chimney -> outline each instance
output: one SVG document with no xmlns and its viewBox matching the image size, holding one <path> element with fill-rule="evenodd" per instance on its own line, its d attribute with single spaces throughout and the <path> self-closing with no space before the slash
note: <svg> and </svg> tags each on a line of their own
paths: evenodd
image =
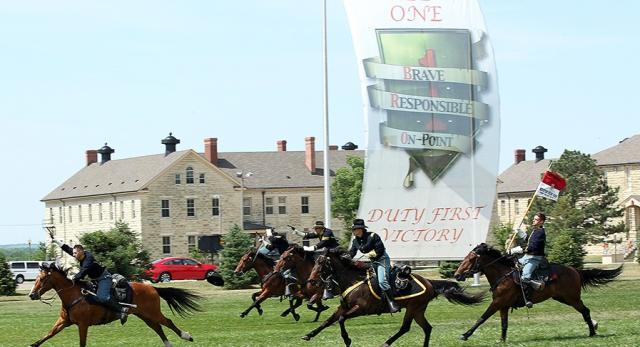
<svg viewBox="0 0 640 347">
<path fill-rule="evenodd" d="M 330 151 L 333 151 L 338 150 L 339 147 L 336 145 L 330 145 L 329 148 Z"/>
<path fill-rule="evenodd" d="M 517 164 L 521 162 L 526 160 L 526 150 L 522 149 L 516 149 L 514 158 L 515 160 L 515 164 Z"/>
<path fill-rule="evenodd" d="M 94 163 L 97 163 L 97 150 L 86 150 L 86 166 L 89 166 Z"/>
<path fill-rule="evenodd" d="M 345 150 L 354 150 L 358 148 L 358 146 L 351 142 L 347 142 L 346 144 L 342 146 L 342 149 Z"/>
<path fill-rule="evenodd" d="M 168 136 L 162 140 L 161 139 L 161 143 L 165 145 L 165 156 L 166 156 L 176 151 L 176 145 L 180 143 L 180 140 L 172 136 L 172 135 L 171 131 Z"/>
<path fill-rule="evenodd" d="M 544 153 L 548 151 L 547 149 L 542 146 L 538 146 L 533 149 L 532 150 L 533 153 L 535 153 L 536 157 L 535 161 L 536 163 L 544 159 Z"/>
<path fill-rule="evenodd" d="M 287 149 L 286 150 L 287 141 L 285 140 L 278 140 L 277 143 L 277 151 L 281 152 L 285 152 Z"/>
<path fill-rule="evenodd" d="M 204 140 L 205 154 L 205 158 L 211 163 L 215 165 L 217 165 L 218 157 L 217 142 L 217 138 L 206 138 Z"/>
<path fill-rule="evenodd" d="M 111 160 L 111 154 L 115 152 L 115 150 L 108 146 L 106 142 L 105 145 L 97 151 L 97 153 L 101 154 L 101 164 L 103 164 Z"/>
<path fill-rule="evenodd" d="M 311 173 L 314 174 L 316 171 L 315 148 L 315 137 L 306 137 L 305 140 L 305 164 Z"/>
</svg>

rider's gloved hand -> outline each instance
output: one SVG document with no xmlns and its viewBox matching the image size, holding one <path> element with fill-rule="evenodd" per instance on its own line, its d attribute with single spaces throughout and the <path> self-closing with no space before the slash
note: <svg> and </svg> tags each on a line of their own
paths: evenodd
<svg viewBox="0 0 640 347">
<path fill-rule="evenodd" d="M 369 252 L 368 251 L 367 255 L 369 258 L 373 258 L 377 257 L 377 252 L 376 254 L 375 250 L 373 250 Z"/>
<path fill-rule="evenodd" d="M 304 251 L 312 252 L 315 251 L 315 246 L 303 246 Z"/>
<path fill-rule="evenodd" d="M 521 246 L 516 246 L 518 247 L 511 248 L 508 252 L 508 254 L 514 255 L 515 254 L 522 254 L 523 252 L 523 250 Z"/>
<path fill-rule="evenodd" d="M 52 243 L 57 245 L 61 247 L 63 247 L 61 246 L 65 243 L 61 240 L 57 239 L 52 239 Z"/>
</svg>

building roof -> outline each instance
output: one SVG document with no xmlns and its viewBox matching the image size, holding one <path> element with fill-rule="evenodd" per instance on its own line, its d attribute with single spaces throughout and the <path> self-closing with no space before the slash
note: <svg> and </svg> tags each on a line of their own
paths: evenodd
<svg viewBox="0 0 640 347">
<path fill-rule="evenodd" d="M 503 193 L 528 192 L 535 191 L 541 179 L 541 174 L 545 172 L 549 166 L 550 159 L 544 159 L 537 162 L 535 160 L 523 161 L 517 164 L 514 164 L 498 176 L 498 181 L 497 190 L 498 194 Z"/>
<path fill-rule="evenodd" d="M 640 133 L 629 138 L 625 138 L 616 145 L 599 152 L 591 156 L 598 162 L 598 165 L 614 165 L 619 164 L 640 163 Z"/>
<path fill-rule="evenodd" d="M 138 191 L 152 181 L 155 177 L 187 155 L 191 150 L 175 151 L 168 155 L 160 154 L 122 159 L 111 160 L 103 164 L 94 163 L 81 169 L 71 177 L 44 197 L 42 201 L 73 198 L 96 195 L 121 193 Z M 305 151 L 285 151 L 283 152 L 234 152 L 218 154 L 218 168 L 234 179 L 237 171 L 252 172 L 252 176 L 244 180 L 246 188 L 280 188 L 323 187 L 323 151 L 316 151 L 316 174 L 311 174 L 305 164 Z M 330 151 L 330 161 L 331 175 L 335 175 L 336 169 L 346 166 L 346 155 L 364 157 L 364 151 L 346 151 Z"/>
</svg>

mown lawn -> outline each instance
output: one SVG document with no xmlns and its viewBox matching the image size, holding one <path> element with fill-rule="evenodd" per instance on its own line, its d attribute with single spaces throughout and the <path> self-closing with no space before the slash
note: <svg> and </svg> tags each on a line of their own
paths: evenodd
<svg viewBox="0 0 640 347">
<path fill-rule="evenodd" d="M 579 313 L 569 307 L 551 300 L 537 305 L 528 312 L 523 309 L 511 312 L 508 346 L 640 346 L 640 271 L 637 266 L 628 266 L 621 279 L 605 287 L 584 292 L 584 303 L 591 309 L 592 317 L 599 322 L 598 337 L 588 338 L 588 330 Z M 291 317 L 283 318 L 278 316 L 286 307 L 286 303 L 272 298 L 263 304 L 265 314 L 259 317 L 255 311 L 242 320 L 238 314 L 250 304 L 249 290 L 225 291 L 202 282 L 182 282 L 163 285 L 194 289 L 204 296 L 203 307 L 205 311 L 185 320 L 172 315 L 166 306 L 164 312 L 181 328 L 192 333 L 195 343 L 185 342 L 165 328 L 168 337 L 175 346 L 343 346 L 338 325 L 330 327 L 309 343 L 299 338 L 319 324 L 310 322 L 315 314 L 302 306 L 299 310 L 302 316 L 300 322 L 294 322 Z M 498 344 L 500 333 L 499 315 L 495 315 L 466 342 L 457 341 L 457 337 L 471 326 L 488 305 L 488 301 L 474 308 L 457 306 L 439 297 L 427 309 L 427 318 L 434 327 L 431 340 L 431 346 L 494 346 Z M 0 297 L 0 346 L 26 346 L 42 337 L 50 328 L 58 315 L 60 304 L 57 300 L 52 307 L 31 300 L 23 292 L 17 297 Z M 123 327 L 118 323 L 90 328 L 88 346 L 164 346 L 157 335 L 135 316 Z M 357 318 L 347 321 L 347 328 L 355 346 L 378 346 L 398 330 L 402 314 Z M 44 346 L 78 346 L 78 328 L 71 326 L 47 342 Z M 421 329 L 415 323 L 409 332 L 393 346 L 421 346 L 423 337 Z M 330 311 L 325 311 L 320 319 L 328 318 Z M 469 290 L 487 290 L 487 285 Z M 338 301 L 332 300 L 329 304 L 334 308 Z"/>
</svg>

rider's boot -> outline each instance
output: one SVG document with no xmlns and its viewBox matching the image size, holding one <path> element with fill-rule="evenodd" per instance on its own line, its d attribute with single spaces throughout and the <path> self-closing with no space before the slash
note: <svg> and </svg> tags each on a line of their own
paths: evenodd
<svg viewBox="0 0 640 347">
<path fill-rule="evenodd" d="M 110 300 L 108 303 L 108 307 L 118 314 L 121 324 L 121 326 L 125 324 L 128 318 L 128 311 L 129 311 L 128 307 L 121 305 L 115 300 Z"/>
<path fill-rule="evenodd" d="M 400 311 L 400 308 L 396 302 L 394 301 L 391 289 L 390 289 L 383 292 L 383 295 L 387 301 L 389 308 L 389 312 L 392 313 L 396 313 Z"/>
<path fill-rule="evenodd" d="M 287 297 L 291 297 L 292 295 L 292 287 L 296 285 L 296 283 L 287 283 L 285 287 L 285 291 L 284 296 Z"/>
<path fill-rule="evenodd" d="M 531 299 L 532 293 L 534 289 L 534 288 L 531 283 L 533 281 L 529 280 L 523 280 L 525 279 L 521 280 L 523 288 L 523 292 L 525 305 L 528 309 L 533 307 L 533 303 Z"/>
<path fill-rule="evenodd" d="M 334 298 L 334 295 L 331 288 L 327 287 L 325 287 L 322 298 L 324 300 L 326 300 Z"/>
</svg>

